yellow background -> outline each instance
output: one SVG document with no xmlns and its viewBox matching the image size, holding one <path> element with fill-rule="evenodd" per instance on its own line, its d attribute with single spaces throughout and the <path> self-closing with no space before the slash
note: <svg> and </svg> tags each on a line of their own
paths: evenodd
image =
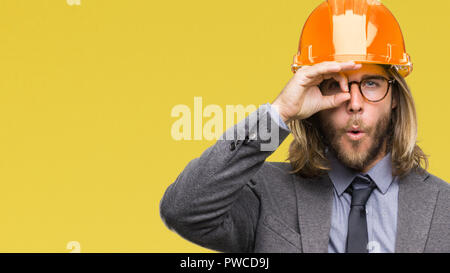
<svg viewBox="0 0 450 273">
<path fill-rule="evenodd" d="M 297 49 L 301 29 L 308 15 L 322 1 L 260 1 L 217 1 L 81 0 L 81 5 L 68 5 L 67 0 L 1 0 L 0 8 L 0 252 L 69 252 L 66 246 L 69 241 L 79 241 L 82 252 L 199 252 L 210 251 L 186 241 L 166 228 L 160 218 L 158 206 L 164 191 L 190 161 L 215 141 L 174 141 L 170 134 L 171 126 L 177 119 L 170 116 L 171 108 L 183 103 L 193 109 L 194 96 L 202 97 L 203 105 L 258 105 L 273 101 L 292 75 L 289 66 Z M 385 0 L 385 4 L 400 22 L 414 66 L 414 72 L 407 78 L 416 101 L 419 125 L 419 144 L 430 157 L 430 172 L 450 182 L 450 147 L 447 143 L 450 133 L 448 125 L 450 92 L 448 77 L 449 55 L 450 0 L 417 1 Z M 268 160 L 285 160 L 291 135 Z"/>
</svg>

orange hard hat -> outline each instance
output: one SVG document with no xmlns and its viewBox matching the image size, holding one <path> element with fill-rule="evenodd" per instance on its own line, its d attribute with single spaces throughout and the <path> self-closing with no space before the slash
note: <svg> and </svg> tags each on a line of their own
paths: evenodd
<svg viewBox="0 0 450 273">
<path fill-rule="evenodd" d="M 391 12 L 377 0 L 329 0 L 319 5 L 309 16 L 303 28 L 297 53 L 294 57 L 294 61 L 291 67 L 294 74 L 302 65 L 312 65 L 325 61 L 349 61 L 353 60 L 357 63 L 392 64 L 404 78 L 412 72 L 412 63 L 410 57 L 406 52 L 402 33 L 399 24 Z"/>
</svg>

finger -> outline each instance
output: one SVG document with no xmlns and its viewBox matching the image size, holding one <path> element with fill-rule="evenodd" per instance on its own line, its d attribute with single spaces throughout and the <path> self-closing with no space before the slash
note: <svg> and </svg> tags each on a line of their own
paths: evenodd
<svg viewBox="0 0 450 273">
<path fill-rule="evenodd" d="M 323 62 L 312 66 L 308 69 L 306 69 L 304 73 L 305 77 L 312 79 L 313 79 L 322 75 L 336 73 L 340 71 L 341 70 L 341 66 L 339 63 L 335 62 Z"/>
<path fill-rule="evenodd" d="M 334 78 L 340 84 L 341 90 L 348 92 L 349 91 L 348 84 L 348 78 L 341 70 L 340 72 L 327 74 L 323 75 L 323 78 L 324 80 Z"/>
<path fill-rule="evenodd" d="M 322 79 L 324 74 L 330 74 L 337 73 L 343 71 L 360 69 L 362 64 L 356 64 L 352 61 L 350 62 L 341 63 L 337 62 L 323 62 L 307 68 L 302 72 L 303 76 L 302 80 L 304 84 L 311 84 L 319 78 Z"/>
<path fill-rule="evenodd" d="M 322 102 L 321 106 L 321 110 L 323 110 L 333 108 L 338 106 L 344 102 L 350 99 L 351 97 L 350 93 L 346 92 L 341 92 L 341 93 L 334 95 L 328 96 L 324 96 Z"/>
<path fill-rule="evenodd" d="M 305 73 L 307 76 L 316 77 L 321 74 L 334 73 L 340 72 L 342 71 L 353 70 L 361 68 L 361 64 L 357 64 L 353 61 L 348 61 L 350 62 L 323 62 L 313 66 L 308 70 Z"/>
</svg>

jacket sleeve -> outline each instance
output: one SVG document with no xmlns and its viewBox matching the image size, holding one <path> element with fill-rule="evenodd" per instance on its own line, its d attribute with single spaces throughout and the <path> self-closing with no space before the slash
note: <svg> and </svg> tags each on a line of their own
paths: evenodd
<svg viewBox="0 0 450 273">
<path fill-rule="evenodd" d="M 281 127 L 271 117 L 269 103 L 261 106 L 237 124 L 229 129 L 210 147 L 203 152 L 200 157 L 191 160 L 165 192 L 160 204 L 160 215 L 167 227 L 186 239 L 207 248 L 225 252 L 252 252 L 257 221 L 259 216 L 259 198 L 253 187 L 251 178 L 263 165 L 266 158 L 273 153 L 285 138 L 289 135 L 290 131 Z"/>
</svg>

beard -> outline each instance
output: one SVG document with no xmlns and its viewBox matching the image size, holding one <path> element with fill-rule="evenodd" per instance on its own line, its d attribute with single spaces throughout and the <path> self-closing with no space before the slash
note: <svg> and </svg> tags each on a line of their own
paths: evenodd
<svg viewBox="0 0 450 273">
<path fill-rule="evenodd" d="M 373 127 L 365 127 L 359 115 L 353 115 L 344 128 L 336 128 L 329 120 L 325 121 L 320 118 L 320 129 L 324 143 L 342 164 L 355 171 L 361 172 L 377 158 L 381 153 L 385 152 L 383 148 L 387 150 L 389 146 L 392 126 L 391 112 L 388 112 L 382 116 Z M 343 142 L 347 132 L 346 128 L 348 128 L 353 125 L 357 125 L 365 132 L 365 136 L 358 140 L 349 140 L 351 148 L 350 149 L 346 149 L 342 142 Z M 366 141 L 370 141 L 370 146 L 366 149 L 361 148 Z M 384 146 L 385 141 L 387 145 Z"/>
</svg>

